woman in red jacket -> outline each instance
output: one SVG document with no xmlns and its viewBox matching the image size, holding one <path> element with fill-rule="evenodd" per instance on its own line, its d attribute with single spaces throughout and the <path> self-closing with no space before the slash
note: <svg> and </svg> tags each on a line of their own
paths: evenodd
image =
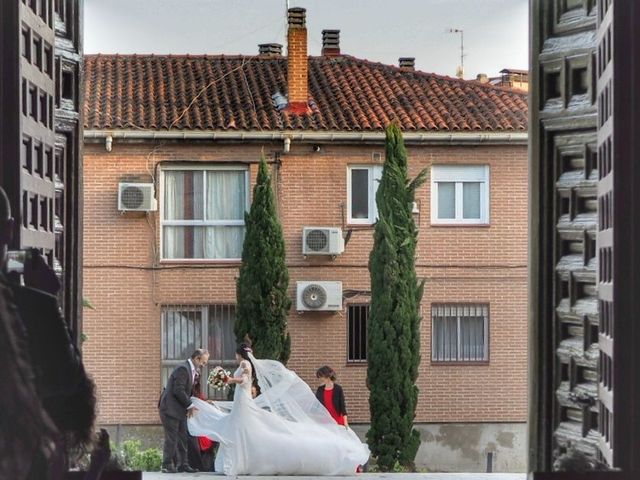
<svg viewBox="0 0 640 480">
<path fill-rule="evenodd" d="M 327 365 L 317 369 L 316 376 L 323 383 L 317 390 L 316 395 L 317 399 L 323 404 L 330 414 L 338 424 L 348 427 L 347 411 L 345 399 L 342 387 L 339 384 L 335 383 L 336 375 L 333 369 Z"/>
</svg>

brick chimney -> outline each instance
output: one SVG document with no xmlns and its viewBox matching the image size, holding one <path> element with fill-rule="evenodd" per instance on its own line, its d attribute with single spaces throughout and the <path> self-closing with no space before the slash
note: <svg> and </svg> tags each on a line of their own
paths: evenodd
<svg viewBox="0 0 640 480">
<path fill-rule="evenodd" d="M 288 94 L 288 111 L 299 114 L 306 113 L 308 109 L 308 65 L 307 44 L 306 11 L 304 8 L 295 7 L 288 10 L 288 70 L 287 74 Z"/>
<path fill-rule="evenodd" d="M 269 43 L 265 44 L 258 44 L 259 50 L 259 56 L 282 56 L 282 45 L 277 43 Z"/>
<path fill-rule="evenodd" d="M 329 57 L 340 56 L 340 30 L 322 30 L 322 56 Z"/>
<path fill-rule="evenodd" d="M 399 60 L 399 66 L 401 70 L 406 71 L 414 71 L 415 69 L 415 57 L 400 57 Z"/>
<path fill-rule="evenodd" d="M 481 83 L 488 83 L 489 81 L 487 74 L 483 73 L 479 73 L 481 74 L 477 74 L 476 80 Z"/>
</svg>

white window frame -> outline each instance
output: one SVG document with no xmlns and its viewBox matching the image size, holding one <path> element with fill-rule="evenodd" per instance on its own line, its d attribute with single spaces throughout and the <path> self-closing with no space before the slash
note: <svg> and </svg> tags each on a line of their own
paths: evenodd
<svg viewBox="0 0 640 480">
<path fill-rule="evenodd" d="M 195 164 L 183 165 L 177 164 L 170 165 L 162 166 L 160 170 L 159 183 L 159 195 L 160 231 L 159 236 L 160 260 L 164 262 L 183 262 L 196 263 L 219 262 L 238 262 L 242 258 L 165 258 L 163 246 L 164 230 L 164 226 L 198 226 L 202 227 L 211 226 L 245 226 L 244 218 L 239 220 L 164 220 L 164 201 L 165 203 L 164 191 L 165 179 L 163 174 L 167 171 L 184 171 L 188 170 L 205 172 L 210 171 L 245 171 L 246 212 L 250 207 L 250 179 L 248 166 L 238 164 L 222 165 L 202 164 Z M 204 176 L 203 195 L 206 194 L 207 176 L 205 173 Z M 206 211 L 203 209 L 203 216 L 206 217 Z M 206 208 L 206 204 L 202 208 Z"/>
<path fill-rule="evenodd" d="M 490 303 L 458 303 L 435 303 L 431 305 L 431 335 L 432 339 L 431 344 L 431 359 L 432 363 L 443 363 L 447 364 L 456 363 L 479 363 L 484 364 L 489 362 L 489 350 L 490 332 L 489 328 L 490 316 Z M 462 347 L 461 332 L 461 318 L 465 316 L 459 313 L 465 308 L 474 308 L 483 310 L 483 333 L 484 337 L 483 352 L 483 359 L 467 359 L 461 358 Z M 437 314 L 438 309 L 447 309 L 456 310 L 455 315 L 457 319 L 456 336 L 457 336 L 456 351 L 457 359 L 446 359 L 438 358 L 437 353 L 437 341 L 435 333 L 435 326 L 436 318 L 445 317 Z"/>
<path fill-rule="evenodd" d="M 448 165 L 436 164 L 431 167 L 431 225 L 488 225 L 490 221 L 490 171 L 488 165 Z M 448 182 L 455 183 L 455 218 L 451 219 L 444 219 L 438 218 L 438 182 Z M 467 219 L 463 218 L 463 184 L 467 182 L 480 183 L 480 219 Z"/>
<path fill-rule="evenodd" d="M 376 193 L 382 174 L 382 165 L 361 164 L 363 165 L 349 165 L 347 168 L 347 223 L 351 225 L 371 225 L 375 223 L 377 219 Z M 368 206 L 369 218 L 352 218 L 352 169 L 369 171 Z"/>
</svg>

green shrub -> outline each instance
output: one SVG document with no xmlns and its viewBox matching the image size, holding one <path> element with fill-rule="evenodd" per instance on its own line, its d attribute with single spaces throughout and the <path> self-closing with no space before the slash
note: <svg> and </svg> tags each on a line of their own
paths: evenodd
<svg viewBox="0 0 640 480">
<path fill-rule="evenodd" d="M 396 461 L 393 467 L 393 472 L 396 473 L 407 473 L 412 471 L 413 470 L 408 467 L 403 465 Z"/>
<path fill-rule="evenodd" d="M 150 448 L 145 450 L 141 450 L 141 442 L 138 440 L 127 440 L 123 442 L 121 454 L 124 466 L 127 470 L 140 471 L 145 471 L 149 472 L 154 471 L 158 471 L 161 469 L 162 461 L 162 454 L 160 450 L 156 448 Z"/>
<path fill-rule="evenodd" d="M 138 440 L 127 440 L 123 442 L 121 451 L 124 464 L 129 470 L 134 461 L 135 457 L 139 454 L 141 447 L 141 442 Z"/>
<path fill-rule="evenodd" d="M 162 454 L 159 449 L 155 448 L 150 448 L 141 452 L 135 457 L 134 462 L 133 469 L 143 471 L 149 472 L 154 471 L 158 471 L 161 469 L 162 459 Z"/>
</svg>

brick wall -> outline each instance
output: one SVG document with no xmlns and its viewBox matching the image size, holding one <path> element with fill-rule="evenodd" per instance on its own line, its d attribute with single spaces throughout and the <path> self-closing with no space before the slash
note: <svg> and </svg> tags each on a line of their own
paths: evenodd
<svg viewBox="0 0 640 480">
<path fill-rule="evenodd" d="M 525 146 L 439 147 L 409 147 L 411 173 L 435 163 L 489 164 L 490 168 L 490 227 L 430 227 L 429 184 L 418 191 L 419 215 L 418 276 L 428 280 L 422 305 L 422 362 L 419 381 L 420 395 L 417 416 L 419 422 L 489 422 L 526 421 L 526 330 L 527 167 Z M 236 146 L 232 145 L 126 144 L 115 142 L 111 154 L 100 144 L 85 145 L 84 294 L 97 309 L 85 312 L 84 331 L 88 338 L 84 346 L 86 363 L 98 382 L 100 423 L 145 424 L 158 422 L 156 404 L 160 388 L 160 306 L 164 304 L 200 304 L 235 303 L 237 264 L 217 263 L 190 265 L 158 262 L 159 213 L 149 215 L 117 212 L 117 184 L 133 176 L 152 178 L 161 162 L 182 161 L 255 161 L 264 147 L 266 152 L 278 150 L 281 145 Z M 290 154 L 283 155 L 276 187 L 287 246 L 291 295 L 298 280 L 341 280 L 345 289 L 369 290 L 368 257 L 372 244 L 372 228 L 355 228 L 344 254 L 333 260 L 325 258 L 304 259 L 301 252 L 302 226 L 344 226 L 347 164 L 372 164 L 372 152 L 383 152 L 383 147 L 323 145 L 320 153 L 312 153 L 311 146 L 293 142 Z M 367 422 L 366 365 L 347 365 L 347 321 L 345 312 L 299 315 L 292 310 L 289 325 L 294 345 L 289 365 L 315 388 L 314 369 L 323 364 L 333 365 L 345 390 L 352 422 Z M 482 365 L 431 365 L 431 302 L 469 302 L 490 304 L 490 362 Z M 345 304 L 367 302 L 366 296 L 345 300 Z M 255 178 L 256 164 L 251 165 L 251 179 Z"/>
</svg>

